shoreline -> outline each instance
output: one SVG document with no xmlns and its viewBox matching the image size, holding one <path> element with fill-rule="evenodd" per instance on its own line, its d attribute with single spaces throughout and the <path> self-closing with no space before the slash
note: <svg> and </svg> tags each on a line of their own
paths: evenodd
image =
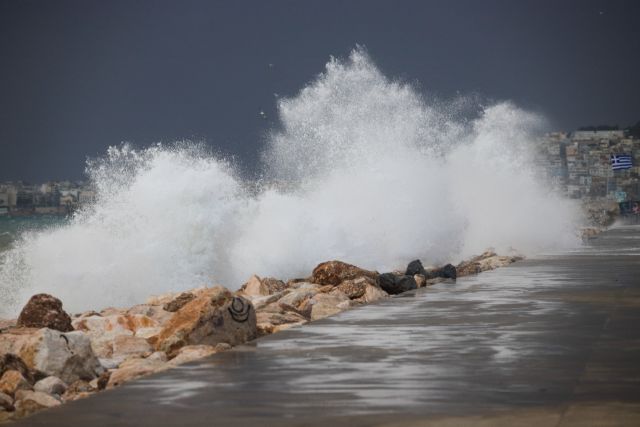
<svg viewBox="0 0 640 427">
<path fill-rule="evenodd" d="M 298 326 L 408 291 L 444 282 L 454 284 L 457 278 L 499 268 L 524 258 L 520 256 L 500 256 L 490 250 L 454 266 L 450 264 L 436 268 L 425 268 L 419 260 L 412 261 L 404 272 L 377 273 L 338 261 L 330 261 L 319 264 L 309 277 L 283 281 L 278 279 L 253 276 L 235 293 L 221 286 L 198 288 L 183 292 L 151 296 L 145 303 L 126 308 L 106 308 L 98 312 L 91 310 L 70 317 L 63 309 L 63 303 L 53 296 L 42 294 L 34 295 L 16 319 L 0 321 L 0 422 L 20 419 L 45 409 L 90 396 L 103 390 L 117 387 L 127 382 L 220 352 L 260 337 Z"/>
</svg>

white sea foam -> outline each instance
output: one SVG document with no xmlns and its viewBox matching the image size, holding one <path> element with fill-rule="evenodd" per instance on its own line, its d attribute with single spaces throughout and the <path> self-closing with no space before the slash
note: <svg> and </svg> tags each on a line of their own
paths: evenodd
<svg viewBox="0 0 640 427">
<path fill-rule="evenodd" d="M 507 102 L 486 107 L 472 120 L 457 119 L 458 105 L 429 102 L 409 85 L 386 78 L 359 48 L 345 61 L 332 59 L 318 77 L 293 98 L 279 100 L 280 127 L 269 136 L 263 155 L 262 185 L 241 181 L 231 164 L 207 153 L 200 145 L 186 143 L 135 150 L 126 145 L 110 149 L 104 158 L 88 164 L 88 173 L 99 191 L 97 204 L 77 214 L 70 225 L 24 236 L 15 249 L 5 253 L 0 272 L 2 314 L 14 314 L 31 294 L 44 291 L 59 296 L 70 311 L 109 306 L 123 306 L 143 301 L 148 295 L 217 283 L 236 289 L 251 273 L 286 278 L 308 274 L 318 262 L 337 258 L 372 269 L 389 270 L 420 256 L 427 264 L 455 260 L 492 246 L 501 251 L 512 247 L 529 254 L 578 244 L 574 232 L 577 219 L 577 207 L 555 195 L 533 170 L 530 148 L 542 119 Z"/>
</svg>

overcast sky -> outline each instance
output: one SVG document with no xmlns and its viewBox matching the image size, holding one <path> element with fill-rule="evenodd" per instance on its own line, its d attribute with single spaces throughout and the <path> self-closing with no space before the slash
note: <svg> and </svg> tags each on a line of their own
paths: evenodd
<svg viewBox="0 0 640 427">
<path fill-rule="evenodd" d="M 640 1 L 473 1 L 271 1 L 74 1 L 34 1 L 0 0 L 0 180 L 37 180 L 81 178 L 86 157 L 101 155 L 107 147 L 127 140 L 139 145 L 186 138 L 203 139 L 222 153 L 235 155 L 250 167 L 275 115 L 274 93 L 291 96 L 322 70 L 330 55 L 345 56 L 357 44 L 363 44 L 386 75 L 420 83 L 424 90 L 445 98 L 474 92 L 489 99 L 506 100 L 545 114 L 557 129 L 569 130 L 588 124 L 616 124 L 625 126 L 640 120 Z M 262 109 L 268 115 L 266 121 L 258 114 Z"/>
</svg>

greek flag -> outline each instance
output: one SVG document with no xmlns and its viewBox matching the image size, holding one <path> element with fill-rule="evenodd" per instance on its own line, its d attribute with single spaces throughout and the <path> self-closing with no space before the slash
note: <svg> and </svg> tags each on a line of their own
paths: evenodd
<svg viewBox="0 0 640 427">
<path fill-rule="evenodd" d="M 625 154 L 618 154 L 616 155 L 611 155 L 610 158 L 612 168 L 614 171 L 617 170 L 629 169 L 633 167 L 632 160 L 632 156 Z"/>
</svg>

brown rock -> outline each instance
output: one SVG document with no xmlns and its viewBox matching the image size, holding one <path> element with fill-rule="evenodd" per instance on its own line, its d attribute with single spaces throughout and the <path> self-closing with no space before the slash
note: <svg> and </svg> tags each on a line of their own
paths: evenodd
<svg viewBox="0 0 640 427">
<path fill-rule="evenodd" d="M 151 319 L 159 325 L 164 323 L 172 317 L 172 313 L 167 311 L 163 309 L 163 306 L 144 304 L 138 304 L 128 309 L 125 314 L 130 315 L 142 315 Z M 150 326 L 140 326 L 139 328 L 152 327 Z"/>
<path fill-rule="evenodd" d="M 169 363 L 171 366 L 175 366 L 186 363 L 203 358 L 218 352 L 215 346 L 205 345 L 191 345 L 183 347 L 178 351 L 176 355 Z"/>
<path fill-rule="evenodd" d="M 39 330 L 38 328 L 11 328 L 0 333 L 0 354 L 5 354 L 9 353 L 14 354 L 18 354 L 20 350 L 26 342 L 28 342 L 33 334 Z"/>
<path fill-rule="evenodd" d="M 343 293 L 338 291 L 330 294 L 316 294 L 311 300 L 312 307 L 311 312 L 311 320 L 318 320 L 338 313 L 345 310 L 350 307 L 349 298 Z"/>
<path fill-rule="evenodd" d="M 141 314 L 126 314 L 115 314 L 103 316 L 91 316 L 74 319 L 73 324 L 76 329 L 85 332 L 90 339 L 93 352 L 99 357 L 104 358 L 111 358 L 114 352 L 113 346 L 116 339 L 121 336 L 131 336 L 140 334 L 139 338 L 143 339 L 156 334 L 160 331 L 158 322 L 148 316 Z"/>
<path fill-rule="evenodd" d="M 360 277 L 367 277 L 374 280 L 377 280 L 378 273 L 362 269 L 356 266 L 335 260 L 326 262 L 320 264 L 313 270 L 312 277 L 313 282 L 322 285 L 331 285 L 336 286 L 346 280 L 354 279 Z"/>
<path fill-rule="evenodd" d="M 53 397 L 43 392 L 25 391 L 20 391 L 16 397 L 15 408 L 16 415 L 19 417 L 24 417 L 40 410 L 57 406 L 61 404 L 61 402 Z"/>
<path fill-rule="evenodd" d="M 267 288 L 269 295 L 279 292 L 284 291 L 288 286 L 281 280 L 273 278 L 268 277 L 261 280 L 262 284 Z"/>
<path fill-rule="evenodd" d="M 519 255 L 505 256 L 499 256 L 493 250 L 488 250 L 482 254 L 462 262 L 456 267 L 457 271 L 457 276 L 460 277 L 479 273 L 485 271 L 491 270 L 508 265 L 512 263 L 523 259 L 523 257 Z"/>
<path fill-rule="evenodd" d="M 262 312 L 257 312 L 257 320 L 258 324 L 271 324 L 272 326 L 276 326 L 284 324 L 305 322 L 309 319 L 297 313 L 293 312 L 276 313 Z"/>
<path fill-rule="evenodd" d="M 284 311 L 292 311 L 297 313 L 302 314 L 303 305 L 307 300 L 311 298 L 318 293 L 318 286 L 314 287 L 301 287 L 292 291 L 288 293 L 278 300 L 278 304 L 280 308 Z"/>
<path fill-rule="evenodd" d="M 255 310 L 257 311 L 262 309 L 283 297 L 286 293 L 286 291 L 281 291 L 271 295 L 263 296 L 253 296 L 255 297 L 247 296 L 253 305 Z"/>
<path fill-rule="evenodd" d="M 374 286 L 367 283 L 365 292 L 363 296 L 354 300 L 352 300 L 362 304 L 366 304 L 371 303 L 389 296 L 389 294 L 377 286 Z"/>
<path fill-rule="evenodd" d="M 96 387 L 99 391 L 105 389 L 109 381 L 111 375 L 111 371 L 105 371 L 97 378 Z"/>
<path fill-rule="evenodd" d="M 18 318 L 17 326 L 22 327 L 48 328 L 64 332 L 72 331 L 71 318 L 62 308 L 62 302 L 58 299 L 45 293 L 32 296 L 21 312 Z"/>
<path fill-rule="evenodd" d="M 178 349 L 186 345 L 214 345 L 221 342 L 225 342 L 231 345 L 236 345 L 254 339 L 257 335 L 255 310 L 249 301 L 241 297 L 234 296 L 225 288 L 217 286 L 207 290 L 176 312 L 156 337 L 155 344 L 156 349 L 171 355 L 176 353 Z"/>
<path fill-rule="evenodd" d="M 168 357 L 165 352 L 159 351 L 155 351 L 145 358 L 151 360 L 155 360 L 163 362 L 167 362 L 168 361 Z"/>
<path fill-rule="evenodd" d="M 284 291 L 288 286 L 283 281 L 273 278 L 265 278 L 261 279 L 258 275 L 253 275 L 246 283 L 242 285 L 239 291 L 242 295 L 250 297 L 259 297 L 271 295 Z"/>
<path fill-rule="evenodd" d="M 32 386 L 29 382 L 19 371 L 13 370 L 7 370 L 0 378 L 0 392 L 13 396 L 19 390 L 32 390 Z"/>
<path fill-rule="evenodd" d="M 128 381 L 163 370 L 168 368 L 168 364 L 157 360 L 143 359 L 131 359 L 126 361 L 117 369 L 112 372 L 105 388 L 111 388 L 119 386 Z"/>
<path fill-rule="evenodd" d="M 176 312 L 185 305 L 192 300 L 196 298 L 194 294 L 190 292 L 183 292 L 175 298 L 169 302 L 163 305 L 163 310 L 170 312 Z"/>
<path fill-rule="evenodd" d="M 357 277 L 359 278 L 346 280 L 339 284 L 335 289 L 341 291 L 351 299 L 356 299 L 362 297 L 366 293 L 367 285 L 376 286 L 376 281 L 368 277 Z"/>
<path fill-rule="evenodd" d="M 247 282 L 240 287 L 239 292 L 244 295 L 250 297 L 269 296 L 269 290 L 267 286 L 263 284 L 259 276 L 255 275 L 252 275 Z"/>
<path fill-rule="evenodd" d="M 83 380 L 79 380 L 74 382 L 70 385 L 62 396 L 62 400 L 66 402 L 71 401 L 77 400 L 81 398 L 87 397 L 91 394 L 97 390 L 88 382 Z"/>
<path fill-rule="evenodd" d="M 125 357 L 135 355 L 147 355 L 153 353 L 153 348 L 147 341 L 147 340 L 141 337 L 122 335 L 114 338 L 113 343 L 113 352 L 112 357 L 116 358 L 121 357 Z"/>
</svg>

